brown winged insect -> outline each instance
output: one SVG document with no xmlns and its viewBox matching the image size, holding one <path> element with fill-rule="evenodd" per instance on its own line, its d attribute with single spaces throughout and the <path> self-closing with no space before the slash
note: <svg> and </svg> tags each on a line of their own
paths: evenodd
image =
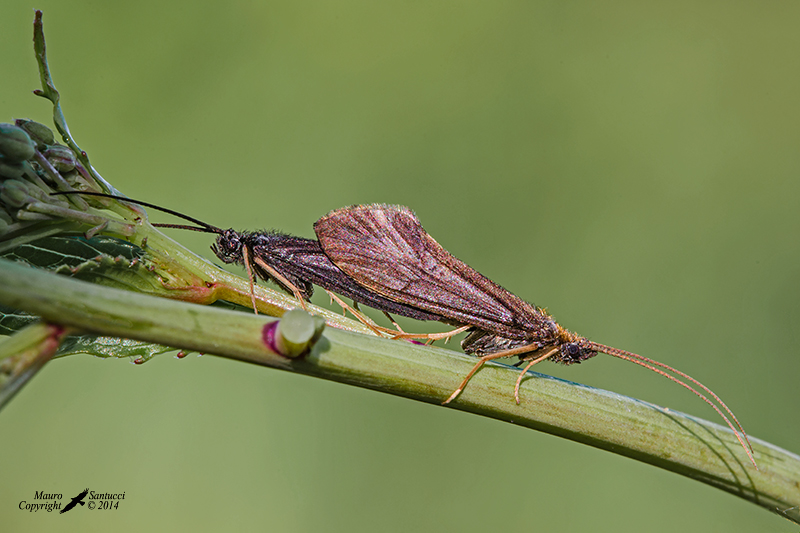
<svg viewBox="0 0 800 533">
<path fill-rule="evenodd" d="M 593 342 L 562 327 L 543 310 L 523 300 L 473 269 L 449 253 L 425 231 L 414 213 L 408 207 L 375 204 L 348 207 L 333 211 L 315 223 L 314 228 L 323 250 L 333 263 L 358 283 L 381 296 L 474 328 L 461 343 L 466 353 L 482 356 L 445 404 L 456 398 L 483 364 L 494 359 L 517 356 L 527 364 L 517 380 L 514 394 L 518 404 L 520 383 L 530 367 L 539 362 L 549 360 L 567 365 L 581 362 L 601 352 L 643 366 L 687 388 L 706 402 L 725 420 L 755 466 L 749 439 L 733 413 L 715 393 L 693 378 L 667 365 L 633 353 Z M 685 382 L 690 382 L 714 399 L 720 408 L 702 392 Z"/>
<path fill-rule="evenodd" d="M 578 363 L 602 352 L 643 366 L 687 388 L 714 408 L 736 435 L 751 460 L 755 464 L 747 436 L 735 416 L 716 394 L 695 379 L 669 366 L 633 353 L 592 342 L 561 327 L 546 312 L 524 301 L 479 273 L 447 252 L 423 228 L 412 211 L 406 207 L 379 205 L 354 206 L 333 211 L 314 224 L 319 241 L 292 236 L 275 231 L 238 232 L 232 229 L 225 230 L 170 209 L 146 202 L 103 193 L 75 192 L 52 193 L 104 197 L 152 208 L 186 220 L 196 226 L 158 223 L 152 226 L 192 230 L 219 235 L 211 249 L 223 262 L 244 265 L 252 285 L 254 274 L 266 281 L 273 280 L 286 291 L 294 294 L 301 303 L 311 297 L 314 284 L 322 287 L 345 308 L 350 308 L 331 293 L 336 293 L 378 310 L 420 320 L 436 320 L 460 327 L 455 330 L 439 334 L 414 335 L 399 333 L 393 337 L 442 339 L 470 329 L 461 346 L 468 353 L 482 357 L 445 404 L 455 399 L 486 361 L 518 355 L 527 365 L 517 380 L 515 395 L 519 404 L 519 386 L 528 369 L 536 363 L 548 359 L 565 364 Z M 728 417 L 704 394 L 664 370 L 671 372 L 694 384 L 716 400 L 735 422 L 738 432 Z M 360 319 L 370 326 L 357 311 L 349 309 Z M 255 296 L 251 289 L 252 304 L 255 310 Z M 390 331 L 377 327 L 378 333 Z"/>
</svg>

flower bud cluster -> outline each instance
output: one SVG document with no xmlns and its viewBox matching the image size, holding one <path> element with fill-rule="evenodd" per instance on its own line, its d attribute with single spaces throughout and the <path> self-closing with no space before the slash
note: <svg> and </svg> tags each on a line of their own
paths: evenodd
<svg viewBox="0 0 800 533">
<path fill-rule="evenodd" d="M 103 190 L 83 166 L 70 148 L 56 142 L 53 132 L 47 126 L 30 120 L 18 119 L 14 124 L 0 123 L 0 237 L 22 230 L 31 225 L 56 219 L 52 209 L 42 208 L 48 206 L 65 209 L 71 206 L 86 207 L 86 201 L 79 197 L 51 196 L 52 192 L 77 190 L 82 191 L 99 191 Z"/>
</svg>

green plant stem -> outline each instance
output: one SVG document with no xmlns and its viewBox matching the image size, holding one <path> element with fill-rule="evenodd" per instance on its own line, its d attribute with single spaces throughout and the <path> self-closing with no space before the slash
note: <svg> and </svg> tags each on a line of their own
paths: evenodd
<svg viewBox="0 0 800 533">
<path fill-rule="evenodd" d="M 399 395 L 438 405 L 446 398 L 474 364 L 473 358 L 447 350 L 329 329 L 305 359 L 286 359 L 267 350 L 261 340 L 262 328 L 272 319 L 112 289 L 83 282 L 0 260 L 0 303 L 37 314 L 59 324 L 105 335 L 115 335 L 199 351 Z M 540 430 L 639 460 L 715 486 L 800 523 L 800 457 L 753 437 L 752 443 L 759 470 L 753 468 L 731 431 L 719 425 L 617 394 L 533 373 L 521 389 L 521 406 L 514 403 L 512 392 L 517 370 L 500 365 L 487 365 L 450 407 Z"/>
<path fill-rule="evenodd" d="M 218 300 L 224 300 L 247 307 L 251 306 L 250 286 L 247 280 L 223 270 L 187 249 L 143 220 L 136 227 L 136 231 L 131 235 L 120 235 L 106 229 L 103 234 L 124 238 L 141 247 L 147 252 L 149 260 L 159 267 L 155 270 L 164 279 L 164 288 L 153 293 L 160 296 L 203 304 L 210 304 Z M 286 311 L 297 307 L 297 300 L 292 296 L 256 285 L 254 290 L 258 312 L 279 318 Z M 362 333 L 369 333 L 370 329 L 360 322 L 346 318 L 341 314 L 306 303 L 310 312 L 323 317 L 330 326 L 340 329 Z"/>
<path fill-rule="evenodd" d="M 61 326 L 39 322 L 24 328 L 0 343 L 0 369 L 5 377 L 0 388 L 0 408 L 10 401 L 13 397 L 44 365 L 55 353 L 68 330 Z"/>
</svg>

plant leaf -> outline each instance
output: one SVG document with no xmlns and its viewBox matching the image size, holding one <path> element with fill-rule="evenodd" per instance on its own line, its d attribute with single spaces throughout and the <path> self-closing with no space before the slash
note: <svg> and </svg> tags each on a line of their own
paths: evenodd
<svg viewBox="0 0 800 533">
<path fill-rule="evenodd" d="M 140 292 L 151 292 L 154 286 L 161 287 L 160 278 L 148 270 L 144 251 L 139 247 L 120 239 L 106 236 L 96 236 L 90 239 L 80 236 L 51 236 L 18 246 L 12 250 L 0 255 L 5 258 L 85 281 Z M 113 357 L 117 358 L 134 357 L 139 362 L 146 362 L 156 355 L 176 349 L 156 344 L 114 337 L 90 335 L 72 335 L 64 340 L 56 353 L 55 357 L 77 354 L 87 354 L 105 358 Z M 39 320 L 38 316 L 0 305 L 0 335 L 10 335 Z"/>
</svg>

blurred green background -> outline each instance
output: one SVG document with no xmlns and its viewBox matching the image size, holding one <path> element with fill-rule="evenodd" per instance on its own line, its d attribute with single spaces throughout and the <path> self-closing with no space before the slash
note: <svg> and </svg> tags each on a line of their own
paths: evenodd
<svg viewBox="0 0 800 533">
<path fill-rule="evenodd" d="M 26 116 L 50 124 L 50 105 L 30 94 L 39 84 L 31 43 L 33 7 L 43 9 L 50 64 L 72 132 L 102 174 L 127 195 L 178 209 L 220 226 L 253 229 L 274 227 L 310 238 L 314 220 L 332 209 L 355 203 L 384 202 L 411 205 L 432 235 L 452 253 L 521 296 L 549 309 L 561 324 L 594 340 L 663 360 L 703 381 L 725 399 L 751 434 L 798 453 L 800 274 L 800 58 L 799 3 L 673 2 L 669 4 L 525 2 L 106 2 L 41 0 L 8 2 L 0 10 L 0 121 Z M 291 531 L 797 531 L 796 525 L 708 486 L 609 453 L 504 423 L 395 397 L 207 356 L 177 360 L 167 354 L 143 366 L 78 356 L 52 362 L 0 415 L 2 467 L 0 522 L 6 531 L 268 530 Z M 716 420 L 713 411 L 688 392 L 638 367 L 600 355 L 579 367 L 540 366 L 539 370 Z M 16 506 L 38 490 L 76 494 L 85 487 L 127 494 L 117 511 L 27 514 Z M 173 236 L 209 258 L 209 236 L 175 232 Z"/>
</svg>

